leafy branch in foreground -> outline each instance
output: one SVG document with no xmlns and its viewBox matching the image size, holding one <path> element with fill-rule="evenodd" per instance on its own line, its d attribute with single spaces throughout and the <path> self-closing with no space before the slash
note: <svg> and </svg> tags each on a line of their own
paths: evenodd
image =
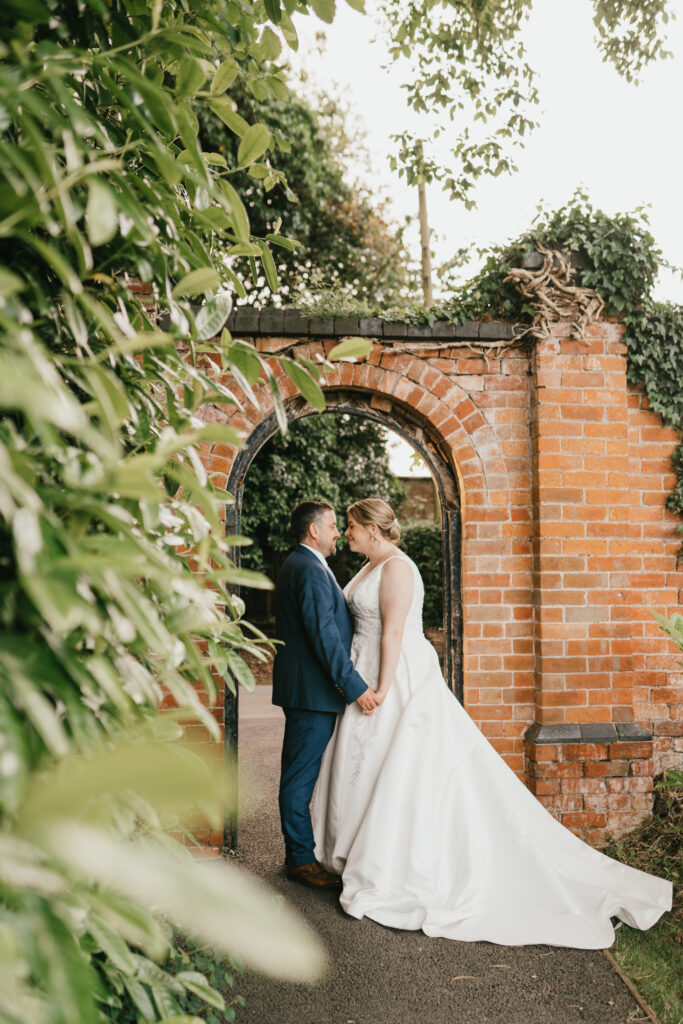
<svg viewBox="0 0 683 1024">
<path fill-rule="evenodd" d="M 246 210 L 220 155 L 202 151 L 192 104 L 212 104 L 232 120 L 242 169 L 266 159 L 273 139 L 262 123 L 239 120 L 226 91 L 237 76 L 253 94 L 280 88 L 273 31 L 263 4 L 157 2 L 149 5 L 130 0 L 80 6 L 58 0 L 3 4 L 0 24 L 0 575 L 0 1018 L 12 1024 L 101 1024 L 103 1020 L 187 1021 L 185 996 L 191 992 L 216 1009 L 222 999 L 193 973 L 164 971 L 173 925 L 266 969 L 307 978 L 321 967 L 309 937 L 297 929 L 279 942 L 287 918 L 237 874 L 202 870 L 163 830 L 175 814 L 197 807 L 215 828 L 223 822 L 219 784 L 177 744 L 183 721 L 199 721 L 217 739 L 217 681 L 251 680 L 243 653 L 264 657 L 265 638 L 243 618 L 243 603 L 229 592 L 234 583 L 270 587 L 265 577 L 236 568 L 223 532 L 221 505 L 232 499 L 209 479 L 200 456 L 208 444 L 238 445 L 239 434 L 215 422 L 221 409 L 252 400 L 256 379 L 269 377 L 279 415 L 284 411 L 272 370 L 251 347 L 220 333 L 241 284 L 231 265 L 236 250 L 263 266 L 272 288 L 277 286 L 267 241 L 253 236 Z M 290 362 L 285 368 L 314 404 L 321 402 L 320 366 Z M 282 11 L 277 32 L 290 44 L 296 39 L 290 17 Z M 215 258 L 215 233 L 221 233 L 228 257 Z M 140 280 L 149 286 L 149 302 L 140 301 Z M 176 708 L 159 717 L 160 699 Z M 149 740 L 132 748 L 130 735 Z"/>
</svg>

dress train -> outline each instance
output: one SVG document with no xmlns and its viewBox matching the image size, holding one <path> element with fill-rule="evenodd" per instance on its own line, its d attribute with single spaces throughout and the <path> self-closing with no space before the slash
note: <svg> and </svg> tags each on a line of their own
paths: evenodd
<svg viewBox="0 0 683 1024">
<path fill-rule="evenodd" d="M 614 861 L 581 841 L 548 813 L 498 755 L 445 685 L 435 651 L 423 635 L 421 618 L 423 587 L 413 562 L 414 593 L 405 628 L 395 680 L 381 708 L 365 717 L 354 702 L 340 715 L 323 760 L 312 807 L 317 860 L 343 876 L 342 907 L 351 917 L 368 917 L 384 925 L 465 941 L 485 940 L 508 945 L 543 944 L 602 949 L 614 941 L 613 916 L 638 929 L 650 928 L 671 905 L 672 883 Z M 355 666 L 371 687 L 377 684 L 381 630 L 378 590 L 383 563 L 357 582 L 354 578 L 347 588 L 355 629 L 351 656 Z"/>
</svg>

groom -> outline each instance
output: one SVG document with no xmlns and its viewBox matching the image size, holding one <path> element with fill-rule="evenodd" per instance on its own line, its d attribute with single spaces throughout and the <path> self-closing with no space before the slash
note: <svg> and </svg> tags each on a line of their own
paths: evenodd
<svg viewBox="0 0 683 1024">
<path fill-rule="evenodd" d="M 314 841 L 309 808 L 324 750 L 332 735 L 337 715 L 346 705 L 356 700 L 364 714 L 371 714 L 377 704 L 374 694 L 355 670 L 349 656 L 353 630 L 351 617 L 343 594 L 325 560 L 334 553 L 339 536 L 334 509 L 324 501 L 303 501 L 291 512 L 291 531 L 298 545 L 284 562 L 275 589 L 276 637 L 284 643 L 276 648 L 273 676 L 273 703 L 282 707 L 285 715 L 285 729 L 282 752 L 279 803 L 282 829 L 285 840 L 287 877 L 314 888 L 330 888 L 340 885 L 340 878 L 324 869 L 314 858 Z"/>
</svg>

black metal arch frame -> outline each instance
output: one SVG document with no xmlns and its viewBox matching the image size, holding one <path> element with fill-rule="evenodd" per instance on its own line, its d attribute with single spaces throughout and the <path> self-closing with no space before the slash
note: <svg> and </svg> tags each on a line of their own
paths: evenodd
<svg viewBox="0 0 683 1024">
<path fill-rule="evenodd" d="M 325 389 L 326 413 L 354 415 L 370 419 L 399 434 L 416 449 L 427 465 L 437 488 L 442 516 L 444 622 L 446 639 L 444 672 L 447 683 L 461 703 L 463 696 L 462 651 L 461 548 L 461 503 L 457 478 L 449 456 L 428 422 L 410 407 L 393 404 L 388 412 L 371 404 L 374 393 L 348 388 Z M 226 488 L 234 497 L 234 504 L 228 508 L 226 518 L 226 533 L 231 534 L 239 533 L 244 485 L 250 466 L 259 451 L 279 430 L 276 418 L 273 412 L 253 430 L 235 459 Z M 226 754 L 236 754 L 238 735 L 238 698 L 226 685 L 225 696 L 225 740 Z M 287 403 L 288 422 L 318 414 L 300 396 Z M 225 823 L 224 852 L 234 848 L 236 843 L 236 818 Z M 234 552 L 235 561 L 239 561 L 239 547 Z"/>
</svg>

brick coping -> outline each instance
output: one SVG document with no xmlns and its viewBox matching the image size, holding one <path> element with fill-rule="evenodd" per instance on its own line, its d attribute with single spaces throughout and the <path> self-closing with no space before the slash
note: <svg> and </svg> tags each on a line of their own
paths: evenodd
<svg viewBox="0 0 683 1024">
<path fill-rule="evenodd" d="M 529 743 L 539 744 L 586 743 L 600 743 L 646 741 L 652 740 L 652 733 L 644 726 L 634 723 L 568 723 L 546 724 L 533 723 L 523 737 Z"/>
<path fill-rule="evenodd" d="M 231 333 L 257 337 L 279 336 L 331 338 L 352 335 L 371 338 L 398 340 L 431 341 L 442 342 L 452 340 L 501 341 L 514 341 L 527 329 L 523 326 L 501 321 L 466 321 L 462 324 L 440 321 L 430 324 L 411 324 L 392 322 L 380 318 L 326 317 L 309 316 L 305 311 L 294 309 L 255 308 L 247 306 L 237 306 L 231 313 L 225 325 Z"/>
</svg>

